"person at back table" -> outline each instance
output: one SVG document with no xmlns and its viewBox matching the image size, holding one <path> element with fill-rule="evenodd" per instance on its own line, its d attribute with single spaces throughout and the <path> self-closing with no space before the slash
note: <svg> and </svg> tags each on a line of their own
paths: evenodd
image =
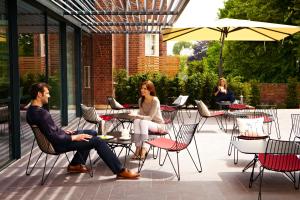
<svg viewBox="0 0 300 200">
<path fill-rule="evenodd" d="M 227 83 L 225 78 L 220 78 L 218 82 L 218 86 L 214 89 L 215 102 L 228 101 L 230 101 L 232 104 L 235 100 L 235 99 L 234 95 L 232 91 L 228 89 Z"/>
<path fill-rule="evenodd" d="M 139 111 L 137 115 L 133 114 L 128 114 L 137 118 L 134 121 L 134 126 L 135 142 L 136 150 L 133 159 L 145 158 L 145 155 L 147 151 L 144 146 L 144 140 L 148 138 L 148 131 L 157 132 L 164 132 L 165 130 L 164 122 L 160 108 L 160 102 L 156 95 L 155 87 L 153 83 L 149 80 L 142 82 L 140 89 L 140 97 L 138 102 L 139 106 Z"/>
<path fill-rule="evenodd" d="M 28 109 L 26 116 L 28 124 L 32 125 L 36 125 L 50 142 L 53 146 L 56 152 L 62 153 L 70 151 L 77 151 L 74 156 L 67 169 L 68 172 L 81 173 L 86 173 L 91 170 L 85 166 L 86 161 L 90 150 L 95 149 L 98 154 L 115 175 L 116 173 L 118 178 L 124 178 L 133 179 L 137 178 L 139 174 L 122 167 L 122 165 L 116 156 L 111 150 L 106 143 L 96 136 L 96 131 L 92 130 L 85 130 L 77 131 L 63 130 L 56 125 L 53 120 L 48 110 L 47 110 L 42 107 L 48 103 L 48 99 L 50 96 L 49 90 L 50 86 L 45 83 L 36 83 L 31 86 L 30 94 L 31 96 L 31 104 Z"/>
</svg>

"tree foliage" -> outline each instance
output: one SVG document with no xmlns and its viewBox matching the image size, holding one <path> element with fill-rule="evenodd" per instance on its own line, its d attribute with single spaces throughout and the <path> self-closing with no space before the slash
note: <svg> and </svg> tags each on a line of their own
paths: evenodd
<svg viewBox="0 0 300 200">
<path fill-rule="evenodd" d="M 223 53 L 224 61 L 223 65 L 225 74 L 230 74 L 234 76 L 241 75 L 247 80 L 255 79 L 261 82 L 286 82 L 289 76 L 297 77 L 299 81 L 299 66 L 297 66 L 297 60 L 300 60 L 300 32 L 281 41 L 275 42 L 241 42 L 235 41 L 225 42 Z M 285 24 L 296 25 L 300 25 L 300 15 L 298 0 L 246 0 L 229 0 L 224 3 L 225 7 L 220 10 L 219 18 L 234 18 Z"/>
<path fill-rule="evenodd" d="M 193 55 L 188 58 L 189 61 L 198 60 L 202 60 L 205 56 L 206 58 L 206 53 L 208 46 L 208 41 L 198 41 L 197 43 L 193 45 L 193 51 L 194 49 Z"/>
<path fill-rule="evenodd" d="M 175 43 L 173 47 L 173 54 L 176 55 L 180 55 L 180 51 L 185 48 L 190 48 L 192 47 L 192 43 L 184 41 L 180 41 L 180 42 Z"/>
</svg>

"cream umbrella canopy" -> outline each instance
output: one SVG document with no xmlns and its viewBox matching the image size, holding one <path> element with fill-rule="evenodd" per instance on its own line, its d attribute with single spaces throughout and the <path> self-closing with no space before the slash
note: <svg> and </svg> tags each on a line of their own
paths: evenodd
<svg viewBox="0 0 300 200">
<path fill-rule="evenodd" d="M 201 25 L 193 24 L 189 27 L 177 27 L 164 29 L 162 33 L 163 35 L 163 41 L 186 41 L 217 40 L 221 41 L 220 57 L 219 70 L 219 76 L 222 76 L 222 53 L 224 42 L 225 40 L 232 41 L 278 41 L 283 39 L 291 35 L 300 31 L 300 27 L 288 25 L 254 21 L 247 20 L 233 19 L 224 18 L 217 21 Z"/>
</svg>

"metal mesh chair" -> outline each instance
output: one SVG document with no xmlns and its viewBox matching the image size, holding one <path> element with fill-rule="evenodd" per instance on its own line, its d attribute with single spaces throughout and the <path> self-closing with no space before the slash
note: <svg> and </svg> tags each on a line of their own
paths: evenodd
<svg viewBox="0 0 300 200">
<path fill-rule="evenodd" d="M 271 133 L 271 130 L 274 123 L 274 125 L 278 140 L 279 139 L 281 138 L 279 123 L 277 109 L 276 105 L 257 105 L 255 111 L 255 112 L 259 113 L 260 112 L 268 114 L 268 117 L 264 120 L 264 124 L 266 124 L 269 132 Z"/>
<path fill-rule="evenodd" d="M 108 110 L 109 106 L 111 109 L 110 113 L 114 113 L 115 111 L 118 112 L 121 110 L 126 110 L 130 108 L 120 104 L 115 98 L 111 96 L 107 96 L 107 103 L 106 114 L 108 114 Z"/>
<path fill-rule="evenodd" d="M 82 125 L 81 129 L 84 129 L 86 122 L 93 124 L 95 124 L 95 128 L 98 132 L 98 134 L 100 134 L 102 133 L 102 129 L 104 126 L 104 124 L 105 120 L 101 119 L 101 118 L 96 112 L 96 111 L 95 107 L 89 107 L 82 104 L 81 103 L 82 116 L 79 120 L 77 129 L 81 128 L 80 127 L 81 122 L 82 118 L 85 120 L 83 124 Z M 109 120 L 108 118 L 107 120 Z"/>
<path fill-rule="evenodd" d="M 232 152 L 232 148 L 233 148 L 231 141 L 240 140 L 265 140 L 269 138 L 269 136 L 270 132 L 265 131 L 264 126 L 265 121 L 268 120 L 269 115 L 266 113 L 258 112 L 247 110 L 243 110 L 235 112 L 234 117 L 234 123 L 228 150 L 228 155 L 230 156 Z M 238 152 L 234 147 L 234 164 L 238 164 Z M 254 164 L 254 160 L 253 160 L 242 170 L 245 171 Z"/>
<path fill-rule="evenodd" d="M 259 154 L 258 158 L 260 165 L 260 171 L 258 175 L 254 180 L 260 175 L 259 192 L 258 199 L 260 200 L 261 198 L 262 183 L 263 179 L 264 171 L 266 169 L 273 171 L 280 172 L 284 173 L 294 184 L 295 189 L 299 189 L 300 173 L 295 173 L 300 171 L 300 158 L 296 155 L 300 155 L 300 147 L 299 143 L 288 141 L 283 141 L 270 139 L 267 144 L 267 146 L 264 154 Z M 254 171 L 254 166 L 253 169 Z"/>
<path fill-rule="evenodd" d="M 198 124 L 185 124 L 180 126 L 178 133 L 176 135 L 175 140 L 170 139 L 162 137 L 152 140 L 145 142 L 150 145 L 150 147 L 146 155 L 146 157 L 142 162 L 140 168 L 139 166 L 139 171 L 141 171 L 141 167 L 142 169 L 144 163 L 151 148 L 156 147 L 158 148 L 166 151 L 166 156 L 163 162 L 163 164 L 168 156 L 174 171 L 179 181 L 180 179 L 179 157 L 179 153 L 183 150 L 187 150 L 196 168 L 199 173 L 202 172 L 202 168 L 199 154 L 197 145 L 196 140 L 194 137 L 197 127 Z M 188 148 L 190 144 L 194 138 L 197 155 L 198 157 L 199 165 L 198 167 L 192 156 Z M 177 156 L 177 171 L 169 154 L 169 153 L 173 152 L 176 152 Z"/>
<path fill-rule="evenodd" d="M 178 109 L 178 113 L 177 118 L 179 124 L 181 120 L 182 123 L 184 123 L 184 118 L 183 114 L 182 109 L 186 104 L 189 96 L 187 95 L 180 95 L 173 101 L 172 106 L 177 108 Z M 188 112 L 188 116 L 190 117 L 190 115 Z"/>
<path fill-rule="evenodd" d="M 291 132 L 290 133 L 289 140 L 293 140 L 292 139 L 294 140 L 298 139 L 299 141 L 300 137 L 300 114 L 291 114 L 292 124 Z M 293 137 L 295 138 L 292 138 Z"/>
<path fill-rule="evenodd" d="M 36 125 L 31 125 L 31 128 L 34 134 L 34 139 L 33 141 L 31 150 L 26 169 L 26 175 L 30 175 L 33 170 L 38 162 L 42 155 L 42 154 L 46 154 L 43 170 L 42 176 L 41 185 L 43 185 L 47 179 L 49 175 L 53 169 L 57 161 L 62 153 L 60 153 L 56 152 L 54 148 L 47 138 L 45 136 Z M 31 161 L 32 152 L 34 147 L 35 142 L 37 142 L 39 149 L 40 147 L 41 152 L 38 157 L 33 166 L 29 166 Z M 45 175 L 47 164 L 48 155 L 52 155 L 57 156 L 55 160 L 47 174 Z M 91 164 L 90 154 L 89 156 L 89 160 L 91 169 L 90 174 L 91 177 L 93 177 L 92 162 Z M 69 163 L 70 163 L 69 159 L 66 153 L 64 153 Z"/>
<path fill-rule="evenodd" d="M 212 111 L 208 110 L 207 106 L 201 101 L 195 100 L 197 106 L 198 112 L 200 115 L 199 124 L 197 132 L 199 132 L 200 131 L 207 120 L 209 118 L 215 118 L 220 129 L 224 129 L 223 127 L 222 120 L 218 118 L 223 116 L 225 112 L 223 111 Z M 197 118 L 194 119 L 197 120 Z"/>
<path fill-rule="evenodd" d="M 162 136 L 169 135 L 170 139 L 172 137 L 169 130 L 171 129 L 175 135 L 176 131 L 176 129 L 174 124 L 174 120 L 177 114 L 178 109 L 169 109 L 163 108 L 165 109 L 160 112 L 162 112 L 162 116 L 164 120 L 164 124 L 167 126 L 165 131 L 161 132 L 156 132 L 150 131 L 149 130 L 148 135 L 153 136 Z M 153 150 L 153 158 L 157 158 L 157 155 L 155 157 L 154 151 L 154 147 Z M 160 150 L 160 149 L 159 148 L 157 154 L 162 152 Z M 161 159 L 161 154 L 160 157 Z"/>
</svg>

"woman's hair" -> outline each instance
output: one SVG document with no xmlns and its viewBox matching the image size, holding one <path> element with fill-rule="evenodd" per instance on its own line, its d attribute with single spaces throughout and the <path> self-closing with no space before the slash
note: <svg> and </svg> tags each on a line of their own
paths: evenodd
<svg viewBox="0 0 300 200">
<path fill-rule="evenodd" d="M 147 89 L 150 93 L 151 96 L 156 96 L 156 92 L 155 87 L 152 81 L 149 80 L 143 81 L 140 86 L 140 88 L 139 92 L 144 84 L 145 85 Z M 141 98 L 142 98 L 141 103 L 143 103 L 145 99 L 145 97 L 140 94 Z"/>
<path fill-rule="evenodd" d="M 221 85 L 221 81 L 224 81 L 224 89 L 227 89 L 227 82 L 225 78 L 224 77 L 220 77 L 222 78 L 219 78 L 218 85 L 219 87 Z"/>
</svg>

